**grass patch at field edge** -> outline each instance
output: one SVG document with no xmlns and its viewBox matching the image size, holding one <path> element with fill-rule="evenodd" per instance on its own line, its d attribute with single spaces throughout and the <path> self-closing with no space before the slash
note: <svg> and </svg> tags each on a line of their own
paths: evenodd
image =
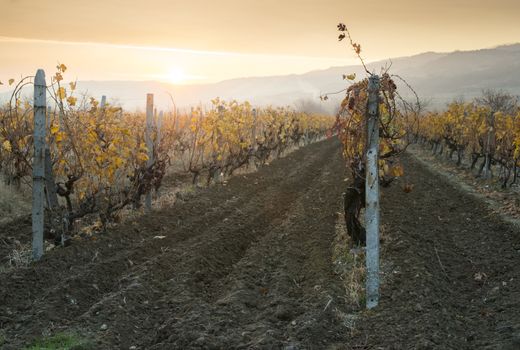
<svg viewBox="0 0 520 350">
<path fill-rule="evenodd" d="M 24 348 L 24 350 L 91 350 L 95 349 L 95 345 L 93 341 L 73 333 L 58 333 L 52 336 L 42 338 L 35 341 L 29 346 Z"/>
</svg>

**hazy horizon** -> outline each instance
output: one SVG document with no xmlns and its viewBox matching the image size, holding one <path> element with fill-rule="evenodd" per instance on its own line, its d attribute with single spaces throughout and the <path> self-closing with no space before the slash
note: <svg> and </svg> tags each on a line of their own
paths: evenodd
<svg viewBox="0 0 520 350">
<path fill-rule="evenodd" d="M 212 81 L 196 80 L 187 80 L 180 82 L 176 82 L 162 76 L 151 76 L 147 78 L 129 78 L 95 79 L 94 77 L 88 78 L 83 78 L 76 76 L 72 76 L 71 70 L 74 71 L 74 67 L 67 66 L 68 73 L 66 74 L 65 81 L 98 82 L 153 82 L 162 83 L 174 86 L 183 87 L 202 85 L 215 84 L 233 80 L 261 78 L 266 78 L 280 76 L 301 75 L 314 72 L 324 71 L 332 68 L 336 68 L 352 66 L 352 67 L 361 66 L 361 62 L 357 58 L 353 58 L 350 63 L 346 63 L 313 68 L 296 72 L 284 72 L 256 75 L 252 74 L 248 75 L 225 77 L 221 79 Z M 447 54 L 461 52 L 470 52 L 497 49 L 503 47 L 508 47 L 520 45 L 520 41 L 516 42 L 498 44 L 492 46 L 461 50 L 443 51 L 425 51 L 407 55 L 370 60 L 364 59 L 366 64 L 370 64 L 387 61 L 390 62 L 395 59 L 408 58 L 429 54 Z M 26 74 L 20 73 L 2 76 L 0 79 L 4 84 L 0 86 L 0 90 L 9 90 L 10 88 L 5 82 L 10 78 L 16 78 L 28 76 L 34 74 L 36 70 L 43 67 L 37 66 L 34 69 Z M 54 65 L 44 69 L 50 77 L 56 70 L 55 65 L 64 62 L 57 60 Z M 64 45 L 83 45 L 87 46 L 94 45 L 106 45 L 97 43 L 76 43 L 70 44 L 64 43 Z M 247 54 L 231 53 L 226 54 L 235 54 L 240 57 L 247 57 Z M 28 40 L 24 39 L 26 43 L 35 42 L 39 40 Z M 5 37 L 0 36 L 0 47 Z M 143 50 L 150 50 L 154 48 L 143 48 Z M 180 48 L 179 51 L 184 51 Z M 128 48 L 132 47 L 124 46 Z"/>
<path fill-rule="evenodd" d="M 217 2 L 198 0 L 189 2 L 154 0 L 144 3 L 131 0 L 91 1 L 87 3 L 72 1 L 35 2 L 27 0 L 0 0 L 0 9 L 5 17 L 0 24 L 0 81 L 32 74 L 39 67 L 51 72 L 59 61 L 70 67 L 65 79 L 92 80 L 159 81 L 177 84 L 210 83 L 234 78 L 296 74 L 337 66 L 353 65 L 359 63 L 352 51 L 345 43 L 338 43 L 336 27 L 338 22 L 346 23 L 356 41 L 362 45 L 364 59 L 368 62 L 429 52 L 447 52 L 488 48 L 520 42 L 520 26 L 512 26 L 520 9 L 520 2 L 512 0 L 502 0 L 476 3 L 468 0 L 425 2 L 397 0 L 390 4 L 377 0 L 369 0 L 362 3 L 340 0 L 313 1 L 307 0 L 277 2 L 273 0 L 257 1 L 224 0 Z"/>
<path fill-rule="evenodd" d="M 352 66 L 340 66 L 298 74 L 285 74 L 273 76 L 244 77 L 235 79 L 227 79 L 220 82 L 195 84 L 179 85 L 151 80 L 144 81 L 128 80 L 78 80 L 77 85 L 76 96 L 88 95 L 99 99 L 103 95 L 107 96 L 109 101 L 130 110 L 138 109 L 142 111 L 147 93 L 154 93 L 157 108 L 170 111 L 173 106 L 172 96 L 176 106 L 184 109 L 199 105 L 207 106 L 213 98 L 218 97 L 228 100 L 248 101 L 257 106 L 275 105 L 280 106 L 293 106 L 301 110 L 316 111 L 334 113 L 339 101 L 340 95 L 335 95 L 325 102 L 319 98 L 324 93 L 342 90 L 346 86 L 341 74 L 354 73 L 361 79 L 365 74 L 363 67 L 359 64 Z M 414 88 L 422 100 L 427 101 L 430 107 L 442 109 L 450 100 L 463 98 L 470 100 L 478 96 L 486 89 L 502 90 L 520 96 L 520 44 L 486 49 L 437 53 L 432 52 L 392 59 L 392 72 L 407 80 Z M 383 66 L 387 66 L 390 61 L 384 60 L 366 64 L 369 70 L 377 72 Z M 0 89 L 0 101 L 10 98 L 12 86 L 5 84 Z M 413 99 L 408 88 L 397 80 L 398 87 L 401 95 Z M 26 86 L 22 95 L 28 98 L 32 96 L 31 86 Z"/>
</svg>

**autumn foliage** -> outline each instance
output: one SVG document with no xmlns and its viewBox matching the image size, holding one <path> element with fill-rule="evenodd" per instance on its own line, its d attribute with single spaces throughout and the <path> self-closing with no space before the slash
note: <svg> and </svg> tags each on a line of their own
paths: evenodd
<svg viewBox="0 0 520 350">
<path fill-rule="evenodd" d="M 310 115 L 287 108 L 254 108 L 247 102 L 213 100 L 210 108 L 197 107 L 185 114 L 167 113 L 161 121 L 156 120 L 152 132 L 154 161 L 149 165 L 144 135 L 146 123 L 144 114 L 124 111 L 121 107 L 108 104 L 101 105 L 95 98 L 77 95 L 75 82 L 63 86 L 63 76 L 67 68 L 60 64 L 48 87 L 48 94 L 52 100 L 47 115 L 47 140 L 60 206 L 51 210 L 50 230 L 72 234 L 77 220 L 89 216 L 97 217 L 102 227 L 118 218 L 120 210 L 130 205 L 139 208 L 142 195 L 160 187 L 169 166 L 181 166 L 173 172 L 184 171 L 192 174 L 194 184 L 203 176 L 203 183 L 208 184 L 219 178 L 231 175 L 238 169 L 254 164 L 261 165 L 280 155 L 289 148 L 313 142 L 324 136 L 334 123 L 334 117 Z M 17 186 L 31 186 L 33 147 L 33 112 L 31 103 L 20 98 L 20 89 L 33 81 L 29 76 L 17 84 L 11 101 L 0 109 L 0 169 L 7 181 Z"/>
<path fill-rule="evenodd" d="M 359 220 L 360 211 L 365 205 L 365 187 L 366 167 L 368 107 L 368 78 L 356 81 L 356 74 L 344 74 L 343 78 L 347 85 L 344 91 L 345 95 L 341 102 L 335 124 L 335 128 L 343 145 L 343 153 L 351 174 L 349 185 L 345 193 L 345 218 L 348 232 L 356 244 L 365 244 L 365 231 Z M 417 103 L 411 104 L 400 97 L 394 80 L 400 77 L 392 76 L 387 68 L 383 68 L 379 75 L 380 81 L 378 94 L 379 112 L 379 173 L 380 181 L 383 186 L 389 185 L 395 178 L 403 175 L 404 171 L 399 162 L 398 155 L 404 151 L 409 143 L 407 136 L 410 130 L 416 127 L 416 122 L 420 109 Z M 340 23 L 337 28 L 340 33 L 338 38 L 340 42 L 347 37 L 350 45 L 362 64 L 368 76 L 374 75 L 366 66 L 361 55 L 361 45 L 354 42 L 346 25 Z M 329 95 L 323 95 L 322 99 L 327 100 Z"/>
<path fill-rule="evenodd" d="M 503 109 L 481 104 L 477 101 L 469 102 L 456 101 L 449 104 L 443 112 L 431 112 L 422 117 L 415 135 L 418 142 L 428 143 L 434 153 L 442 154 L 446 151 L 447 156 L 451 158 L 456 157 L 457 165 L 461 165 L 464 157 L 469 157 L 471 162 L 470 168 L 474 170 L 479 160 L 483 160 L 476 175 L 481 176 L 485 165 L 485 156 L 489 157 L 489 167 L 495 166 L 499 168 L 499 172 L 501 179 L 502 187 L 507 187 L 509 180 L 516 181 L 517 169 L 520 159 L 520 109 L 513 104 L 512 108 Z"/>
</svg>

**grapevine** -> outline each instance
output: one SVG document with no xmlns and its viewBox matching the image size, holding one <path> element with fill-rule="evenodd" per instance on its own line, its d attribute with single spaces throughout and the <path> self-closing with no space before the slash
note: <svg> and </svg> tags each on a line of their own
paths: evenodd
<svg viewBox="0 0 520 350">
<path fill-rule="evenodd" d="M 365 230 L 359 219 L 361 209 L 365 206 L 365 190 L 367 138 L 367 121 L 368 77 L 355 82 L 356 74 L 344 74 L 343 79 L 349 83 L 349 87 L 339 92 L 345 92 L 345 96 L 341 102 L 336 118 L 335 129 L 343 145 L 343 153 L 351 175 L 350 182 L 344 195 L 346 230 L 352 238 L 355 244 L 365 244 L 366 238 Z M 416 122 L 420 109 L 420 103 L 410 104 L 399 96 L 394 78 L 387 67 L 381 71 L 378 95 L 379 105 L 379 132 L 380 136 L 379 163 L 379 175 L 382 186 L 389 186 L 394 179 L 403 175 L 403 169 L 398 157 L 407 147 L 409 143 L 407 135 L 410 130 L 417 127 Z M 368 69 L 361 55 L 361 45 L 354 42 L 347 27 L 341 23 L 337 26 L 340 33 L 338 40 L 342 40 L 348 37 L 350 45 L 361 62 L 368 76 L 374 75 Z M 328 99 L 328 94 L 322 96 L 323 101 Z"/>
<path fill-rule="evenodd" d="M 194 108 L 188 113 L 164 119 L 160 132 L 155 122 L 152 134 L 154 162 L 147 166 L 148 152 L 144 139 L 145 119 L 143 114 L 124 111 L 120 106 L 102 104 L 94 98 L 77 94 L 75 82 L 63 84 L 67 66 L 59 64 L 47 90 L 53 105 L 47 114 L 47 142 L 59 207 L 48 206 L 48 233 L 59 241 L 76 233 L 83 222 L 99 222 L 99 229 L 104 230 L 109 223 L 119 221 L 121 210 L 129 206 L 139 208 L 143 195 L 159 188 L 170 167 L 181 164 L 184 171 L 192 174 L 195 184 L 202 175 L 207 186 L 219 178 L 233 175 L 239 169 L 254 164 L 261 165 L 284 153 L 287 149 L 318 140 L 333 126 L 334 117 L 310 115 L 287 108 L 254 108 L 249 102 L 225 101 L 218 98 L 214 99 L 209 110 Z M 32 83 L 33 77 L 27 77 L 17 83 L 10 102 L 0 109 L 0 170 L 7 181 L 20 188 L 31 186 L 33 147 L 33 111 L 31 103 L 22 99 L 21 88 Z"/>
<path fill-rule="evenodd" d="M 421 126 L 416 132 L 416 138 L 419 143 L 428 144 L 434 154 L 445 154 L 448 159 L 456 155 L 456 165 L 461 166 L 464 158 L 469 157 L 470 161 L 469 170 L 474 170 L 481 159 L 481 163 L 477 171 L 477 177 L 482 176 L 486 165 L 486 155 L 489 159 L 488 165 L 490 169 L 493 165 L 499 167 L 499 178 L 502 189 L 515 183 L 518 176 L 518 166 L 520 159 L 520 110 L 514 97 L 508 96 L 513 102 L 510 108 L 495 108 L 489 105 L 484 105 L 475 101 L 469 102 L 455 101 L 449 104 L 444 112 L 430 112 L 421 119 Z"/>
</svg>

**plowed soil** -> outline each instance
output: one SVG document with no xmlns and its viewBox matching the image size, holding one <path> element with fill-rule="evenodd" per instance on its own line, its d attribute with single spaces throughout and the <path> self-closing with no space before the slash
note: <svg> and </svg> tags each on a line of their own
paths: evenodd
<svg viewBox="0 0 520 350">
<path fill-rule="evenodd" d="M 75 242 L 70 247 L 52 250 L 42 261 L 29 267 L 0 273 L 0 333 L 4 338 L 3 349 L 20 349 L 36 338 L 63 331 L 73 331 L 95 340 L 97 349 L 483 349 L 520 349 L 520 236 L 517 230 L 496 218 L 484 204 L 450 184 L 405 155 L 406 177 L 382 192 L 382 219 L 385 229 L 382 257 L 384 267 L 381 304 L 376 310 L 358 312 L 346 302 L 344 285 L 333 269 L 332 254 L 337 218 L 346 184 L 344 163 L 337 140 L 327 140 L 301 149 L 249 175 L 232 177 L 228 183 L 201 190 L 170 208 L 155 211 L 134 221 L 122 224 L 95 242 Z M 405 180 L 416 184 L 413 193 L 404 193 L 401 186 Z M 345 315 L 359 315 L 353 330 Z"/>
</svg>

